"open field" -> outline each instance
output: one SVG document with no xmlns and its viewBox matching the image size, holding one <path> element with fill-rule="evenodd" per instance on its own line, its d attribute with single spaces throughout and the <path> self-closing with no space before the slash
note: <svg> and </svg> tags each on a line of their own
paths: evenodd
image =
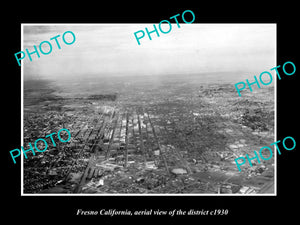
<svg viewBox="0 0 300 225">
<path fill-rule="evenodd" d="M 39 153 L 24 160 L 24 193 L 87 193 L 110 194 L 117 193 L 152 194 L 183 193 L 188 194 L 257 193 L 273 193 L 272 186 L 274 182 L 274 158 L 251 166 L 244 164 L 240 173 L 235 164 L 234 159 L 245 154 L 253 155 L 253 151 L 274 142 L 274 86 L 266 86 L 253 92 L 247 91 L 242 92 L 242 97 L 238 97 L 233 81 L 229 80 L 225 74 L 180 76 L 176 75 L 129 77 L 87 77 L 71 80 L 62 80 L 58 82 L 39 80 L 24 82 L 24 145 L 64 128 L 69 129 L 73 138 L 67 143 L 61 143 L 56 147 L 52 147 L 51 141 L 47 139 L 49 148 L 43 153 Z"/>
</svg>

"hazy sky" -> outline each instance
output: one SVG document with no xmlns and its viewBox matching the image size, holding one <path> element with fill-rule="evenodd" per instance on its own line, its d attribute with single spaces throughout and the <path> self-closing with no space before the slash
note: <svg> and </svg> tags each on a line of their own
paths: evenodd
<svg viewBox="0 0 300 225">
<path fill-rule="evenodd" d="M 24 61 L 24 78 L 39 77 L 51 78 L 84 76 L 121 75 L 139 75 L 188 74 L 229 71 L 260 72 L 267 70 L 275 66 L 276 50 L 276 24 L 186 24 L 182 22 L 179 29 L 173 22 L 171 32 L 167 34 L 160 33 L 160 38 L 154 32 L 150 41 L 146 34 L 140 41 L 142 45 L 138 45 L 133 32 L 147 28 L 152 31 L 153 24 L 88 24 L 78 25 L 74 24 L 56 25 L 23 25 L 23 52 L 27 47 L 29 51 L 33 51 L 33 45 L 39 46 L 41 41 L 51 41 L 53 49 L 51 54 L 45 55 L 40 54 L 40 58 L 32 54 L 33 61 L 31 63 L 26 55 Z M 76 42 L 71 45 L 64 44 L 60 36 L 58 39 L 61 46 L 60 51 L 57 47 L 54 40 L 49 39 L 59 34 L 62 35 L 66 31 L 72 31 L 76 36 Z M 46 44 L 43 49 L 47 51 Z"/>
</svg>

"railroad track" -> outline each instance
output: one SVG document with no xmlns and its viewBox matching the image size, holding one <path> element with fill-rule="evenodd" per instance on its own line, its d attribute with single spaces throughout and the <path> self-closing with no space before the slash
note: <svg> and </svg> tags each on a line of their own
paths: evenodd
<svg viewBox="0 0 300 225">
<path fill-rule="evenodd" d="M 154 164 L 161 167 L 163 165 L 166 175 L 170 175 L 170 167 L 168 163 L 171 153 L 172 157 L 171 160 L 173 160 L 181 167 L 186 168 L 188 172 L 191 172 L 187 163 L 176 148 L 171 148 L 168 150 L 161 143 L 165 142 L 166 136 L 164 135 L 170 135 L 163 127 L 159 128 L 157 124 L 153 121 L 149 112 L 143 112 L 138 113 L 134 111 L 121 114 L 115 110 L 110 117 L 104 118 L 103 123 L 98 131 L 94 131 L 92 130 L 88 137 L 94 132 L 97 133 L 96 137 L 91 148 L 92 152 L 85 170 L 78 184 L 74 190 L 74 193 L 81 193 L 85 184 L 93 178 L 97 178 L 101 176 L 102 170 L 105 165 L 126 169 L 131 162 L 142 164 L 145 168 L 150 165 Z"/>
</svg>

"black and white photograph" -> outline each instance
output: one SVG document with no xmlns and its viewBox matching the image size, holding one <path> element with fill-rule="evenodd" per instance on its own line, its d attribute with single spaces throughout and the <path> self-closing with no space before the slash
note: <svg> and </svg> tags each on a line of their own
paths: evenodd
<svg viewBox="0 0 300 225">
<path fill-rule="evenodd" d="M 178 19 L 180 26 L 174 22 L 161 24 L 163 32 L 171 28 L 169 33 L 162 33 L 157 23 L 62 23 L 21 23 L 22 52 L 16 56 L 16 66 L 21 65 L 21 144 L 26 154 L 13 152 L 14 156 L 21 158 L 21 195 L 49 196 L 53 195 L 68 196 L 84 195 L 89 196 L 131 195 L 185 196 L 276 196 L 277 174 L 276 158 L 278 154 L 270 144 L 276 142 L 276 81 L 276 71 L 270 69 L 277 66 L 277 23 L 187 23 Z M 259 150 L 267 145 L 273 152 Z M 286 65 L 286 71 L 291 74 L 292 66 Z M 265 71 L 273 76 L 260 75 Z M 286 145 L 291 148 L 291 142 L 287 140 Z"/>
<path fill-rule="evenodd" d="M 296 145 L 298 132 L 297 85 L 297 7 L 294 3 L 241 2 L 158 2 L 84 2 L 38 2 L 8 3 L 2 15 L 2 97 L 1 102 L 2 128 L 1 183 L 3 198 L 3 221 L 37 224 L 141 224 L 184 224 L 189 225 L 246 223 L 268 224 L 283 220 L 297 221 L 298 207 L 292 203 L 297 201 L 297 181 L 299 153 Z"/>
</svg>

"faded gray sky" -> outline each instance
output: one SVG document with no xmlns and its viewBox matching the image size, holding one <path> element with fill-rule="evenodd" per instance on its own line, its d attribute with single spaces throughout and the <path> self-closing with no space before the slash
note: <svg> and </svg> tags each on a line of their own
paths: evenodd
<svg viewBox="0 0 300 225">
<path fill-rule="evenodd" d="M 276 66 L 276 24 L 186 24 L 180 23 L 181 28 L 172 23 L 172 31 L 166 35 L 161 33 L 159 38 L 154 32 L 150 41 L 147 36 L 140 40 L 141 45 L 137 44 L 133 33 L 146 27 L 150 30 L 154 24 L 91 24 L 37 25 L 23 24 L 23 52 L 27 47 L 29 51 L 33 51 L 33 45 L 39 46 L 42 41 L 51 41 L 53 49 L 49 55 L 41 55 L 38 59 L 36 55 L 32 55 L 33 61 L 29 61 L 28 56 L 24 61 L 24 78 L 39 77 L 51 79 L 57 79 L 63 77 L 91 76 L 116 75 L 124 76 L 129 75 L 152 75 L 179 74 L 183 75 L 208 72 L 241 71 L 245 73 L 258 73 Z M 67 45 L 59 38 L 61 49 L 57 49 L 55 41 L 49 39 L 59 34 L 61 35 L 66 31 L 72 31 L 76 36 L 75 44 Z"/>
</svg>

